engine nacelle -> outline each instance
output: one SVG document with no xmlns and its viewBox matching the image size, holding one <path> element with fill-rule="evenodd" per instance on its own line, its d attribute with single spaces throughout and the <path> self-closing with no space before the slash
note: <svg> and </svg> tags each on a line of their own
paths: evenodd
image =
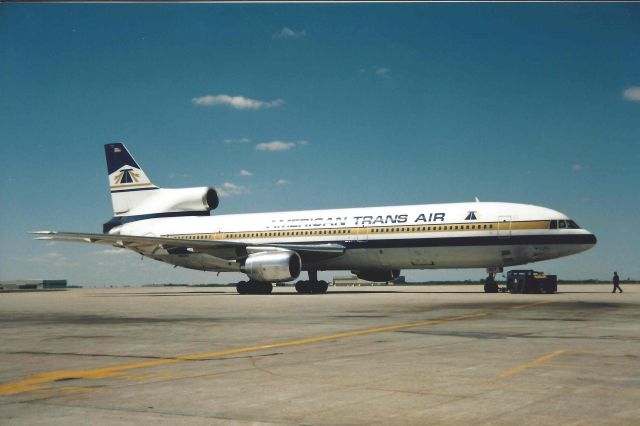
<svg viewBox="0 0 640 426">
<path fill-rule="evenodd" d="M 243 268 L 243 272 L 247 274 L 252 279 L 257 281 L 272 282 L 278 282 L 287 281 L 295 279 L 300 275 L 301 269 L 301 260 L 298 254 L 292 251 L 286 250 L 281 251 L 262 252 L 249 255 Z"/>
<path fill-rule="evenodd" d="M 368 281 L 377 282 L 386 282 L 393 281 L 400 276 L 400 270 L 391 270 L 369 269 L 371 270 L 352 271 L 352 273 L 355 273 L 358 278 Z"/>
<path fill-rule="evenodd" d="M 154 213 L 187 212 L 205 212 L 213 210 L 218 206 L 219 202 L 218 194 L 214 188 L 206 187 L 188 188 L 172 189 L 162 188 L 152 191 L 143 191 L 139 193 L 134 192 L 133 195 L 146 196 L 146 198 L 138 202 L 135 208 L 128 212 L 128 215 L 134 215 Z"/>
</svg>

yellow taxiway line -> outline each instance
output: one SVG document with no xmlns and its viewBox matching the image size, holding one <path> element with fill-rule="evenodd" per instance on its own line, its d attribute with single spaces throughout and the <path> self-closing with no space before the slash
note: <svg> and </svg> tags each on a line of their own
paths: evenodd
<svg viewBox="0 0 640 426">
<path fill-rule="evenodd" d="M 63 370 L 40 373 L 18 381 L 0 384 L 0 396 L 14 395 L 37 390 L 47 389 L 49 384 L 59 381 L 78 379 L 99 379 L 117 376 L 121 375 L 130 370 L 154 367 L 184 362 L 251 352 L 256 352 L 271 349 L 310 344 L 345 338 L 392 331 L 423 326 L 435 325 L 448 322 L 489 316 L 494 314 L 489 312 L 479 312 L 464 315 L 377 327 L 338 333 L 315 337 L 298 339 L 281 342 L 262 344 L 202 353 L 182 355 L 170 358 L 159 359 L 92 369 L 80 370 Z M 540 302 L 521 305 L 517 307 L 537 306 Z"/>
<path fill-rule="evenodd" d="M 554 352 L 540 357 L 511 369 L 500 374 L 499 377 L 500 379 L 504 379 L 512 376 L 522 372 L 525 370 L 532 368 L 549 361 L 568 351 L 566 350 L 559 350 Z"/>
</svg>

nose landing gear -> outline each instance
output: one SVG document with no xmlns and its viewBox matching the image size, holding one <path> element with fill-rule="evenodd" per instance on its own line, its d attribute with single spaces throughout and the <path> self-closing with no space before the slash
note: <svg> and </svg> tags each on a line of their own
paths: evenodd
<svg viewBox="0 0 640 426">
<path fill-rule="evenodd" d="M 485 280 L 484 287 L 484 293 L 498 293 L 499 291 L 498 285 L 495 280 L 495 276 L 497 272 L 502 272 L 502 267 L 488 267 L 487 270 L 488 276 Z"/>
</svg>

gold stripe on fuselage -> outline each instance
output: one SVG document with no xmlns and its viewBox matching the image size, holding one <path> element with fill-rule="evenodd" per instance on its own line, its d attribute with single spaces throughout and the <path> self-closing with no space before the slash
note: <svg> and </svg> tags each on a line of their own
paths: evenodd
<svg viewBox="0 0 640 426">
<path fill-rule="evenodd" d="M 204 240 L 248 239 L 265 238 L 295 238 L 311 236 L 324 237 L 339 236 L 377 235 L 426 233 L 435 232 L 450 232 L 501 231 L 549 229 L 550 220 L 542 221 L 496 222 L 463 223 L 416 225 L 406 225 L 379 227 L 320 228 L 303 230 L 299 229 L 255 231 L 186 234 L 178 234 L 164 235 L 164 237 L 181 239 Z"/>
</svg>

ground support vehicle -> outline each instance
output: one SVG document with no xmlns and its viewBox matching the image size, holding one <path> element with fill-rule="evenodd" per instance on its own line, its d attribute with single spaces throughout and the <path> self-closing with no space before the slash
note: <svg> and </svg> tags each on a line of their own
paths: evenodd
<svg viewBox="0 0 640 426">
<path fill-rule="evenodd" d="M 550 294 L 557 292 L 557 275 L 547 275 L 542 272 L 531 270 L 512 270 L 507 273 L 507 286 L 506 288 L 510 293 L 535 294 L 545 293 Z"/>
</svg>

